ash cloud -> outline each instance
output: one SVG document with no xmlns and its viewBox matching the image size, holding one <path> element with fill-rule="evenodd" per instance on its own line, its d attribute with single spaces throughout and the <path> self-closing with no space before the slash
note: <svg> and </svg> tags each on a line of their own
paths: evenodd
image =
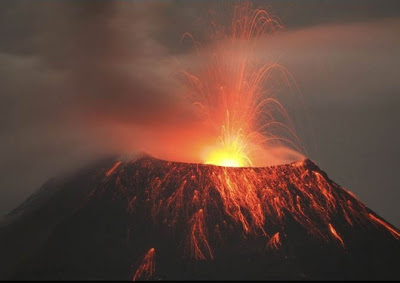
<svg viewBox="0 0 400 283">
<path fill-rule="evenodd" d="M 224 16 L 224 8 L 209 1 L 90 2 L 4 1 L 0 4 L 0 116 L 1 192 L 0 213 L 5 213 L 28 196 L 47 179 L 78 168 L 93 160 L 109 155 L 145 148 L 159 148 L 162 142 L 164 151 L 173 151 L 188 145 L 176 143 L 176 139 L 169 140 L 170 132 L 178 130 L 182 141 L 201 138 L 199 119 L 184 98 L 187 89 L 173 76 L 180 63 L 189 64 L 199 63 L 188 46 L 179 44 L 182 34 L 190 30 L 200 41 L 208 38 L 200 24 L 211 7 Z M 256 55 L 259 59 L 277 61 L 289 69 L 299 85 L 310 119 L 306 121 L 302 118 L 304 111 L 295 105 L 289 105 L 309 155 L 340 183 L 352 190 L 366 203 L 394 224 L 399 226 L 398 210 L 394 201 L 399 195 L 393 168 L 398 168 L 394 160 L 400 156 L 397 146 L 399 139 L 397 128 L 400 84 L 396 78 L 400 46 L 398 37 L 400 12 L 395 1 L 353 1 L 333 2 L 309 1 L 307 5 L 300 1 L 254 1 L 256 5 L 268 5 L 287 26 L 286 30 L 259 44 L 259 51 Z"/>
<path fill-rule="evenodd" d="M 92 160 L 110 154 L 120 153 L 130 142 L 133 149 L 140 142 L 140 136 L 135 137 L 135 127 L 180 127 L 183 121 L 193 119 L 182 104 L 180 89 L 170 74 L 171 62 L 165 47 L 156 40 L 155 34 L 163 28 L 165 19 L 163 14 L 170 4 L 156 3 L 90 2 L 35 2 L 18 1 L 14 2 L 2 2 L 0 59 L 1 85 L 1 134 L 2 176 L 0 185 L 7 204 L 11 200 L 13 206 L 29 193 L 27 187 L 37 187 L 47 179 L 72 168 L 78 168 Z M 130 126 L 131 136 L 127 137 L 111 131 L 111 129 L 124 128 L 124 134 Z"/>
</svg>

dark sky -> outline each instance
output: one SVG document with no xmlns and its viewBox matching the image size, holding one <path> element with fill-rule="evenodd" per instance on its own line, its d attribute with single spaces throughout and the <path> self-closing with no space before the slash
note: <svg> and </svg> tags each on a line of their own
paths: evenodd
<svg viewBox="0 0 400 283">
<path fill-rule="evenodd" d="M 187 47 L 180 45 L 181 34 L 189 30 L 199 39 L 206 39 L 206 34 L 201 24 L 206 18 L 207 11 L 213 9 L 224 19 L 229 1 L 184 1 L 0 1 L 0 155 L 0 213 L 4 214 L 27 197 L 49 178 L 61 175 L 109 154 L 126 152 L 128 146 L 115 140 L 134 139 L 133 147 L 141 142 L 151 142 L 152 132 L 184 128 L 193 120 L 191 109 L 182 105 L 183 88 L 169 75 L 174 66 L 171 57 L 190 62 Z M 265 45 L 261 40 L 255 56 L 261 58 L 275 58 L 290 71 L 297 83 L 305 107 L 298 107 L 297 100 L 289 102 L 288 108 L 292 113 L 308 156 L 319 164 L 333 180 L 351 190 L 372 209 L 398 227 L 400 226 L 400 213 L 397 202 L 400 198 L 397 181 L 400 136 L 398 126 L 400 119 L 400 83 L 398 69 L 400 65 L 400 1 L 335 0 L 277 1 L 254 1 L 254 5 L 266 7 L 279 17 L 286 29 L 270 37 Z M 127 138 L 126 129 L 132 134 Z"/>
</svg>

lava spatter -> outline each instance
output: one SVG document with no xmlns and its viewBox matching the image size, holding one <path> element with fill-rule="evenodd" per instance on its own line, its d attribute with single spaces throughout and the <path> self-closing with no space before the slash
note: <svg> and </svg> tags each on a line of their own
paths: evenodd
<svg viewBox="0 0 400 283">
<path fill-rule="evenodd" d="M 150 248 L 142 260 L 132 279 L 132 281 L 143 280 L 151 280 L 155 272 L 155 248 Z"/>
<path fill-rule="evenodd" d="M 340 219 L 350 227 L 354 225 L 370 225 L 377 222 L 397 238 L 396 231 L 383 221 L 374 219 L 367 208 L 349 192 L 332 181 L 310 160 L 280 166 L 237 168 L 198 164 L 172 162 L 143 157 L 125 165 L 125 169 L 120 171 L 114 179 L 118 188 L 121 180 L 125 180 L 120 192 L 114 192 L 125 196 L 130 207 L 144 205 L 155 226 L 164 226 L 175 233 L 181 233 L 181 244 L 183 253 L 195 260 L 213 260 L 216 247 L 216 239 L 221 238 L 221 230 L 214 227 L 222 227 L 224 235 L 239 232 L 244 237 L 264 237 L 269 242 L 267 247 L 276 248 L 283 244 L 280 240 L 280 232 L 285 232 L 285 224 L 290 218 L 315 238 L 325 241 L 337 241 L 345 248 L 346 239 L 338 231 L 333 222 Z M 145 190 L 139 192 L 139 184 Z"/>
</svg>

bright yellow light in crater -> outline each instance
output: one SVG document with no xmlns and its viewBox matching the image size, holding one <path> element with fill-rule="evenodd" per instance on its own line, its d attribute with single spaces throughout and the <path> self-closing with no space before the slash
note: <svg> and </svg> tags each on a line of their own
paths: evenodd
<svg viewBox="0 0 400 283">
<path fill-rule="evenodd" d="M 241 128 L 237 129 L 229 126 L 232 124 L 229 119 L 229 112 L 227 112 L 227 118 L 225 123 L 222 127 L 221 135 L 218 137 L 216 145 L 208 147 L 203 156 L 203 160 L 205 164 L 210 164 L 219 166 L 230 167 L 243 167 L 252 166 L 252 162 L 250 158 L 248 153 L 249 143 L 246 138 Z"/>
<path fill-rule="evenodd" d="M 215 149 L 209 153 L 206 159 L 205 163 L 215 165 L 227 167 L 241 167 L 245 166 L 246 163 L 243 156 L 240 153 L 224 149 Z"/>
</svg>

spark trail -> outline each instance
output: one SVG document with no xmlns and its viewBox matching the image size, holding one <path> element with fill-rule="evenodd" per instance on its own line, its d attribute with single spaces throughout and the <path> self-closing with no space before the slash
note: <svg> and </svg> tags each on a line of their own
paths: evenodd
<svg viewBox="0 0 400 283">
<path fill-rule="evenodd" d="M 110 183 L 119 188 L 114 194 L 125 199 L 129 210 L 134 218 L 138 207 L 145 207 L 144 215 L 148 215 L 155 226 L 165 228 L 176 234 L 182 235 L 180 245 L 185 255 L 194 260 L 213 260 L 217 240 L 238 232 L 245 238 L 264 238 L 269 248 L 277 248 L 282 244 L 281 235 L 287 233 L 285 224 L 290 220 L 294 221 L 312 236 L 323 241 L 335 241 L 345 249 L 346 238 L 336 229 L 337 223 L 345 223 L 349 227 L 359 226 L 364 227 L 379 224 L 379 228 L 386 230 L 391 237 L 398 238 L 399 232 L 384 221 L 374 216 L 354 195 L 330 180 L 312 161 L 308 160 L 280 166 L 236 168 L 199 164 L 171 162 L 144 157 L 119 166 L 111 177 L 105 179 L 105 188 Z M 105 190 L 99 187 L 96 193 L 101 194 Z"/>
<path fill-rule="evenodd" d="M 274 85 L 271 79 L 275 73 L 281 75 L 283 83 L 288 83 L 290 75 L 283 67 L 275 63 L 261 64 L 254 59 L 255 48 L 259 39 L 282 28 L 281 24 L 264 9 L 253 9 L 248 1 L 234 6 L 231 23 L 227 25 L 218 25 L 216 19 L 212 20 L 211 47 L 205 48 L 196 43 L 197 52 L 204 63 L 200 68 L 189 70 L 182 70 L 183 77 L 191 92 L 190 100 L 199 107 L 201 113 L 213 130 L 216 140 L 215 144 L 206 144 L 201 155 L 202 163 L 231 167 L 263 166 L 278 163 L 287 156 L 296 159 L 303 159 L 302 155 L 291 149 L 299 150 L 298 140 L 288 114 L 274 92 Z M 274 156 L 270 154 L 277 148 L 281 149 L 279 156 Z M 194 37 L 187 32 L 184 37 L 188 37 L 194 41 Z"/>
</svg>

